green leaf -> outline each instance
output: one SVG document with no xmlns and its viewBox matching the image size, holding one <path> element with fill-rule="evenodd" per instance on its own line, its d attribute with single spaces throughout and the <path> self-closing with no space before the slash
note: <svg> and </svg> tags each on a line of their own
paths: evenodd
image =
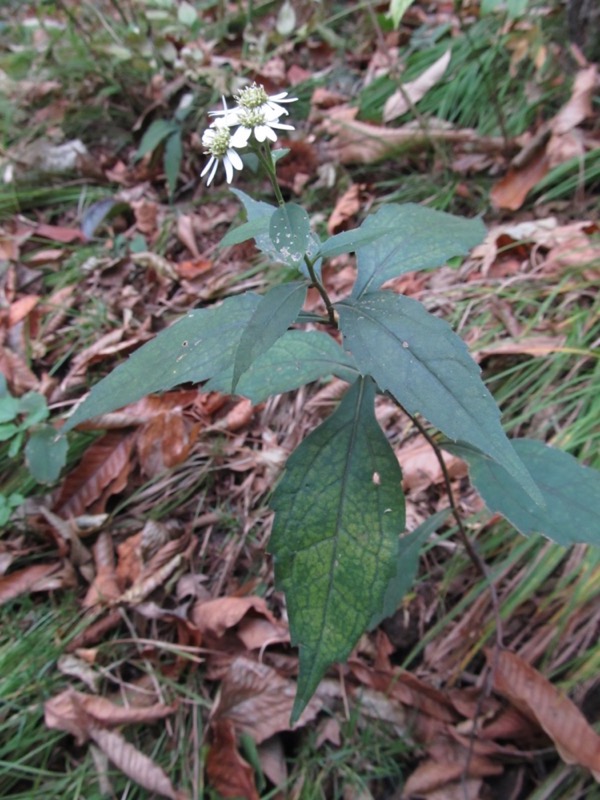
<svg viewBox="0 0 600 800">
<path fill-rule="evenodd" d="M 542 502 L 539 491 L 502 429 L 499 409 L 481 379 L 479 367 L 469 354 L 466 346 L 446 322 L 428 313 L 420 303 L 410 298 L 385 291 L 364 295 L 361 299 L 344 301 L 336 305 L 346 348 L 351 352 L 361 373 L 372 375 L 383 391 L 389 391 L 410 414 L 420 413 L 453 440 L 462 440 L 481 450 L 508 470 L 534 500 Z"/>
<path fill-rule="evenodd" d="M 68 443 L 66 437 L 55 430 L 52 426 L 48 425 L 33 432 L 30 436 L 25 448 L 25 455 L 28 468 L 32 476 L 40 483 L 52 483 L 57 480 L 65 464 L 68 450 Z"/>
<path fill-rule="evenodd" d="M 12 423 L 2 423 L 0 426 L 0 441 L 8 441 L 20 431 L 20 427 Z"/>
<path fill-rule="evenodd" d="M 310 222 L 307 212 L 299 205 L 292 203 L 287 203 L 283 206 L 278 208 L 271 216 L 269 230 L 271 241 L 278 255 L 278 260 L 290 266 L 297 266 L 303 260 L 308 248 L 310 233 Z"/>
<path fill-rule="evenodd" d="M 289 37 L 295 30 L 297 18 L 296 17 L 296 13 L 292 4 L 289 0 L 284 0 L 279 10 L 276 21 L 276 31 L 283 37 Z"/>
<path fill-rule="evenodd" d="M 143 136 L 134 159 L 138 160 L 148 153 L 154 151 L 156 147 L 180 128 L 175 122 L 160 119 L 153 121 Z"/>
<path fill-rule="evenodd" d="M 375 385 L 370 379 L 360 378 L 349 390 L 336 411 L 303 441 L 289 459 L 283 476 L 270 502 L 276 512 L 270 548 L 274 555 L 276 580 L 286 594 L 292 642 L 299 645 L 299 679 L 292 719 L 297 720 L 329 665 L 347 657 L 375 614 L 382 610 L 385 593 L 396 566 L 399 536 L 406 525 L 400 466 L 389 443 L 377 423 L 374 413 Z"/>
<path fill-rule="evenodd" d="M 290 330 L 283 334 L 267 351 L 257 358 L 240 378 L 235 389 L 236 393 L 250 399 L 253 404 L 258 404 L 270 396 L 293 390 L 318 379 L 333 374 L 351 383 L 358 377 L 358 372 L 352 361 L 332 337 L 320 331 L 307 331 Z M 232 379 L 233 371 L 231 368 L 213 378 L 205 385 L 205 391 L 217 391 L 230 394 L 234 392 Z"/>
<path fill-rule="evenodd" d="M 358 277 L 353 296 L 377 289 L 387 280 L 413 270 L 437 267 L 453 256 L 464 254 L 485 237 L 485 229 L 480 219 L 466 219 L 414 204 L 388 204 L 375 213 L 367 217 L 359 228 L 335 235 L 321 245 L 320 252 L 321 257 L 331 257 L 355 251 L 357 255 Z"/>
<path fill-rule="evenodd" d="M 182 148 L 181 133 L 179 130 L 169 137 L 166 143 L 164 155 L 164 167 L 170 196 L 172 197 L 175 191 L 180 170 L 182 155 Z"/>
<path fill-rule="evenodd" d="M 399 27 L 401 21 L 407 9 L 413 4 L 414 0 L 391 0 L 389 12 L 391 18 L 395 29 Z"/>
<path fill-rule="evenodd" d="M 467 219 L 413 204 L 399 205 L 386 205 L 373 215 L 367 218 L 361 227 L 364 232 L 381 232 L 372 243 L 357 248 L 357 280 L 352 293 L 352 297 L 358 297 L 367 292 L 373 292 L 390 279 L 410 271 L 438 267 L 454 256 L 465 254 L 474 246 L 482 241 L 485 235 L 485 228 L 480 219 Z"/>
<path fill-rule="evenodd" d="M 20 408 L 19 399 L 9 394 L 0 396 L 0 423 L 8 422 L 15 419 L 18 416 Z"/>
<path fill-rule="evenodd" d="M 152 340 L 133 353 L 127 360 L 97 384 L 67 422 L 62 430 L 67 431 L 86 419 L 109 412 L 135 401 L 153 392 L 166 390 L 185 382 L 199 382 L 208 379 L 232 366 L 235 353 L 243 330 L 261 299 L 257 294 L 247 293 L 243 295 L 228 298 L 218 307 L 191 311 L 182 319 L 160 333 Z"/>
<path fill-rule="evenodd" d="M 600 472 L 579 463 L 573 456 L 535 440 L 518 439 L 513 441 L 514 448 L 537 484 L 545 501 L 545 508 L 534 505 L 519 483 L 503 468 L 480 452 L 461 442 L 454 444 L 443 444 L 444 448 L 467 461 L 472 481 L 490 510 L 502 514 L 524 535 L 541 533 L 560 545 L 568 546 L 578 542 L 600 546 Z"/>
<path fill-rule="evenodd" d="M 395 572 L 389 582 L 385 593 L 382 611 L 375 614 L 369 622 L 368 629 L 373 630 L 385 619 L 395 614 L 404 597 L 411 589 L 417 576 L 420 550 L 425 541 L 446 521 L 452 511 L 449 507 L 434 514 L 412 532 L 403 536 L 400 540 Z"/>
<path fill-rule="evenodd" d="M 254 223 L 265 224 L 264 233 L 258 232 L 254 237 L 257 248 L 271 259 L 275 261 L 279 261 L 279 255 L 271 240 L 269 233 L 269 227 L 271 218 L 276 210 L 276 207 L 267 203 L 255 200 L 240 190 L 236 189 L 231 189 L 232 193 L 242 202 L 246 211 L 248 223 Z"/>
<path fill-rule="evenodd" d="M 221 241 L 218 247 L 223 247 L 235 245 L 264 234 L 268 234 L 270 217 L 265 216 L 243 224 L 227 232 Z"/>
<path fill-rule="evenodd" d="M 347 231 L 334 235 L 321 244 L 319 251 L 319 255 L 324 258 L 331 258 L 341 254 L 355 252 L 358 248 L 363 246 L 378 239 L 383 233 L 379 230 L 371 229 L 364 230 L 366 219 L 365 222 L 358 228 Z"/>
<path fill-rule="evenodd" d="M 290 152 L 290 148 L 278 148 L 271 151 L 272 160 L 275 165 L 280 159 L 284 157 Z"/>
<path fill-rule="evenodd" d="M 179 6 L 177 10 L 177 17 L 179 22 L 187 27 L 192 27 L 198 19 L 198 13 L 192 4 L 184 0 Z"/>
<path fill-rule="evenodd" d="M 270 348 L 285 332 L 291 323 L 295 320 L 303 305 L 307 291 L 307 286 L 305 282 L 292 282 L 271 288 L 261 299 L 242 332 L 240 341 L 235 354 L 232 389 L 235 390 L 240 377 L 250 366 L 255 359 Z"/>
<path fill-rule="evenodd" d="M 29 391 L 19 399 L 19 413 L 24 414 L 24 419 L 20 427 L 26 429 L 47 419 L 49 415 L 49 411 L 44 395 L 34 391 Z"/>
</svg>

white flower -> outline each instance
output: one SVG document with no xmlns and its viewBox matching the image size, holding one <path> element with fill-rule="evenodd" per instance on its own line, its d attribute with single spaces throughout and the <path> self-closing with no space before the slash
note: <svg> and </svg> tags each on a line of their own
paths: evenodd
<svg viewBox="0 0 600 800">
<path fill-rule="evenodd" d="M 211 183 L 215 175 L 219 163 L 221 160 L 225 169 L 227 183 L 231 183 L 235 169 L 240 171 L 243 167 L 243 162 L 235 148 L 244 148 L 247 143 L 247 137 L 241 134 L 244 129 L 240 128 L 232 135 L 229 124 L 223 119 L 216 119 L 204 133 L 202 137 L 202 141 L 206 154 L 211 156 L 201 173 L 201 178 L 208 173 L 207 186 Z"/>
<path fill-rule="evenodd" d="M 223 101 L 224 109 L 210 112 L 210 116 L 229 118 L 229 124 L 234 126 L 236 117 L 243 111 L 263 112 L 268 120 L 275 121 L 281 116 L 290 113 L 280 103 L 296 102 L 298 98 L 288 97 L 288 92 L 283 92 L 269 97 L 262 85 L 254 83 L 250 86 L 244 88 L 236 94 L 237 106 L 233 109 L 228 109 L 224 97 Z"/>
<path fill-rule="evenodd" d="M 278 139 L 275 130 L 295 130 L 292 125 L 285 124 L 278 122 L 279 116 L 267 111 L 263 108 L 252 109 L 238 108 L 236 113 L 222 118 L 226 125 L 232 125 L 239 124 L 240 126 L 236 132 L 240 137 L 244 136 L 246 145 L 252 133 L 258 142 L 263 142 L 268 139 L 274 142 Z"/>
<path fill-rule="evenodd" d="M 255 83 L 250 86 L 246 87 L 239 92 L 236 96 L 238 108 L 250 111 L 261 111 L 271 120 L 277 119 L 284 114 L 288 115 L 288 111 L 279 103 L 288 103 L 297 101 L 297 98 L 288 97 L 288 92 L 283 92 L 272 96 L 268 96 L 263 86 Z"/>
</svg>

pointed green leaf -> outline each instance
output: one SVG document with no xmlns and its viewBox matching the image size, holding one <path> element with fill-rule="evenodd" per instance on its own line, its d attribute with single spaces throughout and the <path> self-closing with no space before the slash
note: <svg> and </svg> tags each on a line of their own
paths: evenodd
<svg viewBox="0 0 600 800">
<path fill-rule="evenodd" d="M 67 437 L 58 432 L 51 426 L 47 425 L 33 432 L 28 439 L 25 449 L 26 462 L 31 475 L 40 483 L 53 484 L 58 478 L 65 464 L 68 450 Z"/>
<path fill-rule="evenodd" d="M 398 28 L 403 17 L 408 8 L 413 4 L 414 0 L 391 0 L 390 5 L 389 14 L 392 20 L 395 29 Z"/>
<path fill-rule="evenodd" d="M 399 536 L 404 528 L 405 521 L 400 469 L 393 451 L 374 416 L 375 387 L 371 380 L 360 378 L 348 391 L 337 410 L 303 441 L 287 462 L 285 473 L 273 496 L 271 505 L 276 512 L 270 548 L 275 557 L 276 579 L 286 594 L 292 641 L 299 645 L 299 678 L 292 718 L 297 719 L 330 664 L 347 657 L 374 615 L 382 610 L 385 592 L 396 565 Z"/>
<path fill-rule="evenodd" d="M 408 412 L 421 414 L 453 440 L 462 440 L 481 450 L 507 469 L 534 499 L 541 502 L 539 491 L 502 429 L 499 409 L 481 379 L 479 367 L 469 354 L 466 346 L 446 322 L 428 313 L 420 303 L 410 298 L 385 291 L 369 293 L 358 300 L 345 301 L 336 305 L 346 348 L 351 352 L 361 373 L 372 375 L 383 391 L 389 391 Z"/>
<path fill-rule="evenodd" d="M 292 203 L 287 203 L 276 210 L 271 217 L 269 232 L 272 243 L 278 254 L 278 259 L 288 266 L 297 266 L 303 261 L 308 249 L 310 233 L 310 222 L 306 211 L 299 205 Z"/>
<path fill-rule="evenodd" d="M 361 227 L 365 232 L 380 231 L 381 235 L 375 241 L 356 250 L 358 277 L 351 296 L 358 297 L 367 292 L 373 292 L 388 280 L 410 271 L 438 267 L 454 256 L 466 254 L 471 248 L 482 241 L 486 231 L 481 219 L 466 219 L 414 204 L 386 205 L 365 221 Z"/>
<path fill-rule="evenodd" d="M 358 372 L 352 361 L 332 337 L 320 331 L 306 331 L 290 330 L 285 333 L 242 374 L 234 392 L 250 399 L 253 404 L 258 404 L 270 396 L 293 390 L 318 379 L 333 374 L 351 383 L 358 377 Z M 216 391 L 233 394 L 232 368 L 212 379 L 205 385 L 205 391 Z"/>
<path fill-rule="evenodd" d="M 444 523 L 451 513 L 451 508 L 446 508 L 434 514 L 412 532 L 404 535 L 400 540 L 397 560 L 394 574 L 388 584 L 385 594 L 382 610 L 374 615 L 368 625 L 368 630 L 373 630 L 385 619 L 395 614 L 405 596 L 411 589 L 417 576 L 420 550 L 425 541 Z"/>
<path fill-rule="evenodd" d="M 226 247 L 241 243 L 258 236 L 268 234 L 269 228 L 269 217 L 262 217 L 251 222 L 247 222 L 227 232 L 219 244 L 219 247 Z"/>
<path fill-rule="evenodd" d="M 255 359 L 271 347 L 295 320 L 302 307 L 306 296 L 307 286 L 305 282 L 292 282 L 271 288 L 261 299 L 241 334 L 241 338 L 235 354 L 232 387 L 234 391 L 240 377 L 249 367 Z"/>
<path fill-rule="evenodd" d="M 151 152 L 166 139 L 179 129 L 176 123 L 162 119 L 152 121 L 152 123 L 144 134 L 141 141 L 134 160 L 138 160 L 148 153 Z"/>
<path fill-rule="evenodd" d="M 539 533 L 566 547 L 577 542 L 600 546 L 600 471 L 582 465 L 573 456 L 535 440 L 519 439 L 513 441 L 514 448 L 537 484 L 545 501 L 545 507 L 536 506 L 518 483 L 506 470 L 480 452 L 461 442 L 442 446 L 467 461 L 472 481 L 490 510 L 502 514 L 524 535 Z"/>
<path fill-rule="evenodd" d="M 463 254 L 482 241 L 485 235 L 485 229 L 480 219 L 466 219 L 414 204 L 388 204 L 367 218 L 358 229 L 344 232 L 333 236 L 320 247 L 321 257 L 332 257 L 343 253 L 355 251 L 357 255 L 358 278 L 353 291 L 353 297 L 376 290 L 387 280 L 413 270 L 434 268 L 441 265 L 451 257 Z"/>
<path fill-rule="evenodd" d="M 172 197 L 175 191 L 180 170 L 182 157 L 182 146 L 181 133 L 179 130 L 169 137 L 166 143 L 164 155 L 164 168 L 170 197 Z"/>
<path fill-rule="evenodd" d="M 84 420 L 116 409 L 133 402 L 153 392 L 166 390 L 185 382 L 200 382 L 224 371 L 233 364 L 234 355 L 243 330 L 261 299 L 257 294 L 248 293 L 227 299 L 220 305 L 214 308 L 194 310 L 136 351 L 122 364 L 97 384 L 64 426 L 64 431 L 69 430 Z"/>
</svg>

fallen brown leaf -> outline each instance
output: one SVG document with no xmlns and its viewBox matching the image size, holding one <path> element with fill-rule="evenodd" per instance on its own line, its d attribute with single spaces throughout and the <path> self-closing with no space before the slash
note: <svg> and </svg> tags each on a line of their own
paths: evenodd
<svg viewBox="0 0 600 800">
<path fill-rule="evenodd" d="M 188 800 L 189 796 L 186 792 L 174 788 L 172 783 L 164 771 L 151 759 L 142 753 L 130 743 L 126 741 L 120 733 L 93 726 L 88 729 L 89 737 L 122 772 L 139 785 L 150 792 L 155 792 L 172 800 Z"/>
<path fill-rule="evenodd" d="M 390 128 L 357 121 L 358 108 L 343 106 L 328 111 L 320 124 L 324 132 L 332 138 L 327 147 L 329 159 L 345 164 L 369 164 L 385 158 L 397 152 L 428 146 L 434 141 L 441 141 L 453 144 L 468 144 L 472 149 L 485 151 L 502 152 L 505 148 L 505 141 L 499 138 L 481 136 L 471 129 L 458 130 L 441 121 L 429 120 L 425 127 L 411 122 L 399 128 Z"/>
<path fill-rule="evenodd" d="M 332 235 L 352 227 L 347 224 L 359 213 L 361 206 L 360 196 L 365 187 L 359 184 L 352 184 L 337 201 L 328 221 L 327 228 L 329 234 Z"/>
<path fill-rule="evenodd" d="M 530 336 L 517 341 L 509 340 L 505 340 L 493 343 L 480 350 L 472 352 L 472 356 L 477 360 L 492 355 L 529 355 L 535 357 L 545 356 L 554 352 L 560 352 L 565 350 L 566 336 L 560 336 L 553 337 L 549 336 Z"/>
<path fill-rule="evenodd" d="M 24 320 L 38 303 L 40 299 L 38 295 L 24 295 L 10 304 L 8 319 L 8 326 L 11 327 Z"/>
<path fill-rule="evenodd" d="M 175 707 L 157 703 L 153 706 L 142 708 L 129 708 L 115 704 L 102 697 L 85 694 L 69 688 L 47 701 L 44 706 L 46 727 L 67 732 L 73 735 L 80 745 L 89 740 L 89 726 L 119 726 L 124 724 L 144 722 L 154 722 L 165 718 L 174 712 Z"/>
<path fill-rule="evenodd" d="M 538 149 L 526 162 L 523 166 L 510 168 L 506 175 L 495 184 L 490 193 L 490 198 L 496 207 L 511 210 L 516 210 L 520 208 L 529 192 L 548 172 L 550 168 L 550 161 L 545 149 Z"/>
<path fill-rule="evenodd" d="M 48 564 L 40 564 L 32 565 L 5 575 L 0 576 L 0 604 L 7 602 L 23 594 L 36 592 L 47 591 L 64 588 L 75 585 L 75 576 L 71 567 L 65 562 L 53 562 Z"/>
<path fill-rule="evenodd" d="M 106 532 L 102 532 L 92 548 L 96 573 L 94 580 L 85 597 L 82 604 L 85 609 L 98 604 L 107 604 L 119 597 L 122 591 L 116 576 L 112 535 Z"/>
<path fill-rule="evenodd" d="M 404 796 L 409 797 L 415 795 L 427 797 L 432 797 L 431 793 L 437 790 L 449 791 L 447 796 L 451 796 L 450 792 L 451 784 L 458 782 L 462 783 L 466 779 L 474 779 L 497 775 L 503 772 L 503 766 L 487 758 L 469 753 L 468 749 L 459 744 L 444 738 L 440 738 L 428 748 L 429 757 L 420 764 L 408 778 L 404 787 Z"/>
<path fill-rule="evenodd" d="M 160 767 L 125 740 L 120 733 L 110 732 L 107 728 L 130 723 L 155 722 L 173 713 L 174 707 L 158 704 L 148 707 L 126 708 L 112 703 L 104 698 L 81 693 L 72 689 L 68 689 L 44 703 L 45 721 L 48 728 L 60 730 L 72 734 L 80 746 L 91 739 L 119 769 L 145 789 L 158 793 L 172 800 L 183 800 L 187 797 L 186 793 L 175 790 L 169 779 Z"/>
<path fill-rule="evenodd" d="M 259 796 L 254 779 L 254 773 L 250 765 L 242 758 L 237 749 L 234 725 L 229 719 L 214 720 L 211 726 L 211 742 L 206 761 L 206 771 L 209 781 L 223 798 L 241 798 L 245 800 L 259 800 Z"/>
<path fill-rule="evenodd" d="M 214 715 L 215 719 L 228 719 L 234 723 L 236 730 L 248 733 L 256 743 L 260 744 L 278 732 L 291 730 L 290 717 L 296 692 L 296 683 L 280 675 L 276 670 L 265 664 L 254 661 L 244 657 L 238 657 L 230 666 L 222 682 L 218 705 Z M 322 703 L 316 695 L 311 700 L 293 729 L 304 726 L 316 717 L 322 707 Z"/>
<path fill-rule="evenodd" d="M 383 121 L 388 122 L 401 116 L 412 109 L 413 105 L 423 98 L 427 92 L 441 80 L 448 66 L 451 56 L 450 48 L 428 68 L 423 71 L 415 80 L 406 83 L 389 97 L 385 103 L 383 113 Z"/>
<path fill-rule="evenodd" d="M 253 611 L 263 616 L 276 625 L 276 621 L 263 598 L 254 596 L 248 597 L 224 597 L 194 604 L 191 614 L 191 618 L 196 627 L 204 634 L 208 634 L 218 638 L 224 635 L 226 631 L 239 623 L 249 611 Z"/>
<path fill-rule="evenodd" d="M 54 508 L 55 513 L 64 518 L 71 516 L 77 517 L 96 504 L 100 500 L 106 500 L 109 495 L 121 490 L 123 483 L 123 473 L 127 477 L 132 467 L 131 455 L 137 433 L 124 434 L 119 431 L 110 431 L 86 450 L 77 468 L 68 474 L 64 480 L 58 500 Z M 97 514 L 100 509 L 95 509 Z"/>
<path fill-rule="evenodd" d="M 575 764 L 585 767 L 591 771 L 596 780 L 600 782 L 600 735 L 592 728 L 576 705 L 548 681 L 539 671 L 515 654 L 507 651 L 495 652 L 487 649 L 486 656 L 493 671 L 493 681 L 494 689 L 508 699 L 519 710 L 539 725 L 553 741 L 560 756 L 568 764 Z"/>
</svg>

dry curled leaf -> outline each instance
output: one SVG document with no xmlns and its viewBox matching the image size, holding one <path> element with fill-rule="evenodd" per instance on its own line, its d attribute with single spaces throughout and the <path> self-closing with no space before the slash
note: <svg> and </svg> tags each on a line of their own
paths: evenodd
<svg viewBox="0 0 600 800">
<path fill-rule="evenodd" d="M 72 568 L 65 562 L 54 562 L 47 564 L 38 564 L 20 569 L 0 577 L 0 604 L 7 602 L 23 594 L 64 588 L 74 585 L 75 579 Z"/>
<path fill-rule="evenodd" d="M 266 664 L 257 662 L 240 656 L 230 666 L 222 683 L 218 706 L 215 713 L 215 719 L 229 719 L 234 723 L 237 730 L 247 732 L 258 745 L 278 732 L 291 730 L 290 718 L 296 691 L 296 684 L 280 675 L 277 671 Z M 293 728 L 301 727 L 315 718 L 323 704 L 314 696 Z"/>
<path fill-rule="evenodd" d="M 174 712 L 174 707 L 158 703 L 146 708 L 129 708 L 117 705 L 102 697 L 85 694 L 69 688 L 45 702 L 45 722 L 48 728 L 71 733 L 81 745 L 90 738 L 90 728 L 96 726 L 112 727 L 129 723 L 154 722 L 163 719 Z"/>
<path fill-rule="evenodd" d="M 257 791 L 252 768 L 239 754 L 236 744 L 235 729 L 233 723 L 225 718 L 213 722 L 211 726 L 211 742 L 206 761 L 206 770 L 209 781 L 223 798 L 241 798 L 245 800 L 259 800 L 259 795 Z"/>
<path fill-rule="evenodd" d="M 150 792 L 155 792 L 171 800 L 187 800 L 188 796 L 185 792 L 175 789 L 165 772 L 151 759 L 125 740 L 120 733 L 93 726 L 89 730 L 89 736 L 94 742 L 117 767 L 133 781 Z"/>
<path fill-rule="evenodd" d="M 594 731 L 581 712 L 569 698 L 560 692 L 537 670 L 514 653 L 503 651 L 497 653 L 487 650 L 486 656 L 493 671 L 494 689 L 508 699 L 512 704 L 529 718 L 537 722 L 547 735 L 552 739 L 561 758 L 568 764 L 577 764 L 590 770 L 596 779 L 600 783 L 600 735 Z"/>
<path fill-rule="evenodd" d="M 441 80 L 448 66 L 451 56 L 451 50 L 449 49 L 428 68 L 421 73 L 416 79 L 405 84 L 388 98 L 384 106 L 383 117 L 384 122 L 388 122 L 401 116 L 411 109 L 413 105 L 423 98 L 427 92 Z"/>
</svg>

